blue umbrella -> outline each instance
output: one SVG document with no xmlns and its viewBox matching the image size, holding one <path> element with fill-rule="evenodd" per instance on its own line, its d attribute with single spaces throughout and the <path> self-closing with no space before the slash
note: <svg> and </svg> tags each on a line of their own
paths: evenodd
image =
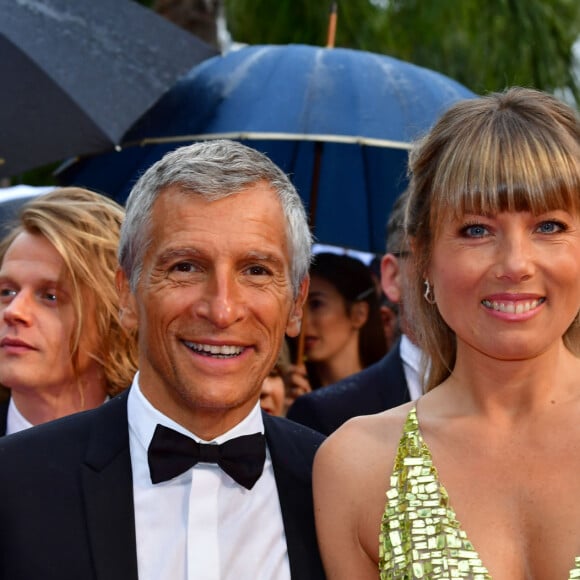
<svg viewBox="0 0 580 580">
<path fill-rule="evenodd" d="M 383 253 L 385 221 L 393 202 L 406 185 L 406 161 L 411 142 L 425 132 L 448 106 L 459 99 L 475 97 L 473 93 L 455 81 L 436 72 L 383 55 L 341 48 L 329 49 L 302 45 L 258 46 L 248 47 L 209 59 L 193 68 L 125 136 L 123 150 L 76 162 L 60 173 L 61 182 L 99 189 L 123 202 L 133 184 L 143 170 L 169 150 L 192 141 L 225 137 L 239 140 L 267 154 L 289 174 L 309 209 L 316 238 L 320 242 L 378 253 Z"/>
</svg>

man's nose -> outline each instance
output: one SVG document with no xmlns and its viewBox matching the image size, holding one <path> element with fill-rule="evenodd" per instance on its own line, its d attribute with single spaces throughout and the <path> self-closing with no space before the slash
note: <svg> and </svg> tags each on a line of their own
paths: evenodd
<svg viewBox="0 0 580 580">
<path fill-rule="evenodd" d="M 208 320 L 215 326 L 219 328 L 226 328 L 239 320 L 243 317 L 246 310 L 246 305 L 242 290 L 234 275 L 227 273 L 216 273 L 211 275 L 207 282 L 204 290 L 204 294 L 199 301 L 197 311 L 198 315 Z"/>
<path fill-rule="evenodd" d="M 10 299 L 8 303 L 1 306 L 3 318 L 6 323 L 10 325 L 23 324 L 28 325 L 30 323 L 32 312 L 32 298 L 28 291 L 21 290 L 16 292 L 14 296 Z"/>
</svg>

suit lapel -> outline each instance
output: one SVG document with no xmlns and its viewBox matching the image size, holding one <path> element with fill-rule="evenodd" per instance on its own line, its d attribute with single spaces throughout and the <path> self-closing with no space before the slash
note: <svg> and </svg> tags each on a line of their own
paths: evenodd
<svg viewBox="0 0 580 580">
<path fill-rule="evenodd" d="M 127 391 L 102 406 L 95 415 L 87 447 L 86 459 L 81 472 L 81 481 L 90 545 L 95 565 L 95 579 L 100 580 L 138 580 L 131 464 L 130 458 L 127 413 Z M 292 578 L 307 580 L 324 578 L 315 535 L 311 482 L 312 460 L 318 441 L 313 439 L 310 456 L 297 446 L 289 430 L 292 423 L 264 415 L 266 437 L 273 465 L 284 525 Z"/>
<path fill-rule="evenodd" d="M 303 580 L 323 578 L 322 566 L 318 551 L 313 512 L 312 483 L 312 459 L 315 450 L 313 445 L 311 457 L 305 457 L 304 451 L 296 447 L 288 427 L 291 423 L 273 418 L 263 413 L 267 443 L 272 460 L 284 525 L 292 578 L 299 578 Z"/>
<path fill-rule="evenodd" d="M 129 447 L 127 412 L 127 391 L 102 406 L 92 426 L 87 447 L 86 461 L 81 470 L 81 483 L 83 491 L 88 531 L 95 568 L 95 577 L 99 580 L 137 580 L 137 566 L 131 465 Z"/>
</svg>

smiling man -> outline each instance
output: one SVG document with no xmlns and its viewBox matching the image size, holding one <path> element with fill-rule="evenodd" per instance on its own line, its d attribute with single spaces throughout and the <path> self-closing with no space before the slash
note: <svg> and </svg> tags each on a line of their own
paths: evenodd
<svg viewBox="0 0 580 580">
<path fill-rule="evenodd" d="M 311 430 L 261 412 L 259 402 L 262 382 L 274 366 L 284 335 L 295 336 L 299 331 L 303 304 L 307 294 L 311 239 L 300 198 L 283 172 L 255 150 L 224 140 L 191 145 L 168 154 L 141 177 L 129 197 L 119 250 L 120 268 L 117 276 L 123 326 L 139 335 L 139 370 L 128 393 L 115 398 L 100 409 L 6 441 L 0 448 L 4 468 L 0 478 L 0 493 L 5 494 L 0 519 L 14 523 L 1 531 L 0 576 L 14 578 L 74 579 L 92 577 L 123 580 L 250 579 L 324 578 L 315 537 L 311 493 L 311 465 L 322 436 Z"/>
</svg>

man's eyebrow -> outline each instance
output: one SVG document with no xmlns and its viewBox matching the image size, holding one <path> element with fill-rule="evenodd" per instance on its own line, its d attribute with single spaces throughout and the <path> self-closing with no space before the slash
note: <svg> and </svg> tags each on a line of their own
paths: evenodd
<svg viewBox="0 0 580 580">
<path fill-rule="evenodd" d="M 289 272 L 292 266 L 290 262 L 286 260 L 284 256 L 273 252 L 249 251 L 242 258 L 242 262 L 246 263 L 254 261 L 262 265 L 270 267 L 273 271 L 281 273 L 287 270 Z"/>
<path fill-rule="evenodd" d="M 156 264 L 162 266 L 166 264 L 177 260 L 195 257 L 201 255 L 200 251 L 194 248 L 190 247 L 184 248 L 171 248 L 166 250 L 159 254 L 156 260 Z"/>
<path fill-rule="evenodd" d="M 283 259 L 277 255 L 273 253 L 267 252 L 254 251 L 250 251 L 245 255 L 249 259 L 253 259 L 261 261 L 277 263 L 283 264 Z"/>
</svg>

